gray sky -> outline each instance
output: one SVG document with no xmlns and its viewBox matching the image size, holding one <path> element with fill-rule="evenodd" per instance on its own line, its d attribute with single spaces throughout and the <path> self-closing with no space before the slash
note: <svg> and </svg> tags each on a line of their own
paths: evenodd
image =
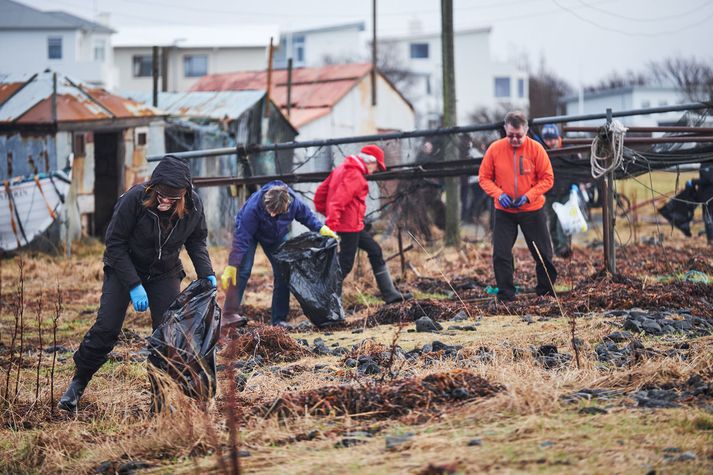
<svg viewBox="0 0 713 475">
<path fill-rule="evenodd" d="M 497 59 L 519 58 L 526 54 L 531 64 L 537 65 L 543 56 L 549 68 L 575 86 L 581 81 L 587 84 L 595 82 L 612 71 L 641 70 L 650 61 L 673 56 L 693 57 L 713 63 L 713 0 L 454 0 L 456 30 L 491 25 L 491 51 Z M 110 12 L 112 26 L 149 26 L 153 24 L 197 25 L 228 24 L 275 24 L 285 30 L 365 20 L 370 29 L 371 1 L 367 0 L 117 0 L 17 0 L 41 10 L 62 10 L 91 19 L 99 12 Z M 391 35 L 407 32 L 410 21 L 419 20 L 427 31 L 440 28 L 440 0 L 378 0 L 378 34 Z"/>
</svg>

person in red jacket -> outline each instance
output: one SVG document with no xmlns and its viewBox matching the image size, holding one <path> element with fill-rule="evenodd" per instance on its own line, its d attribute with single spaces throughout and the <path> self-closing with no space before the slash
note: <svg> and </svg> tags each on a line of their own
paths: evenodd
<svg viewBox="0 0 713 475">
<path fill-rule="evenodd" d="M 366 211 L 366 198 L 368 194 L 368 184 L 365 176 L 374 173 L 377 169 L 386 170 L 383 149 L 373 144 L 362 148 L 359 154 L 347 156 L 342 164 L 334 169 L 326 179 L 316 190 L 314 199 L 315 209 L 327 217 L 325 225 L 339 234 L 340 240 L 339 262 L 343 279 L 347 276 L 352 269 L 358 247 L 366 251 L 382 297 L 387 304 L 413 298 L 409 293 L 400 293 L 395 287 L 384 260 L 380 245 L 365 231 L 364 219 Z"/>
<path fill-rule="evenodd" d="M 511 111 L 505 116 L 504 123 L 506 137 L 491 144 L 486 152 L 479 170 L 479 185 L 495 202 L 495 214 L 493 232 L 493 266 L 498 289 L 498 301 L 510 301 L 515 299 L 515 288 L 513 282 L 514 263 L 512 249 L 518 234 L 518 225 L 522 231 L 529 249 L 536 263 L 537 286 L 535 291 L 539 295 L 554 294 L 553 285 L 558 275 L 552 261 L 553 250 L 544 209 L 545 199 L 543 195 L 553 186 L 554 176 L 550 160 L 542 145 L 527 136 L 528 126 L 526 115 L 519 111 Z"/>
</svg>

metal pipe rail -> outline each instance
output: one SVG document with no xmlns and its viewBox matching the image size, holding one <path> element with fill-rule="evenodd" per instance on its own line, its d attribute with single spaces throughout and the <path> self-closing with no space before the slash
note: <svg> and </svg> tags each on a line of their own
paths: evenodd
<svg viewBox="0 0 713 475">
<path fill-rule="evenodd" d="M 495 130 L 502 126 L 502 121 L 497 123 L 481 124 L 445 128 L 376 134 L 299 142 L 291 142 L 261 145 L 257 144 L 246 145 L 240 144 L 235 147 L 230 147 L 182 152 L 171 153 L 171 155 L 185 159 L 191 159 L 224 155 L 233 155 L 244 156 L 248 154 L 305 148 L 389 140 L 401 140 L 411 138 L 458 134 L 473 132 Z M 613 112 L 611 117 L 621 117 L 639 115 L 713 108 L 713 104 L 701 103 L 691 103 L 680 105 Z M 572 116 L 555 116 L 531 119 L 529 123 L 535 125 L 549 123 L 573 122 L 608 118 L 606 113 Z M 147 160 L 151 162 L 158 161 L 164 156 L 149 156 Z"/>
</svg>

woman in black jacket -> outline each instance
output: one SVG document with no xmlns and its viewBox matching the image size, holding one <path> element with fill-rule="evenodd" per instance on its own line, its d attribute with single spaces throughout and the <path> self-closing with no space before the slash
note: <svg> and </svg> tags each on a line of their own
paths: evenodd
<svg viewBox="0 0 713 475">
<path fill-rule="evenodd" d="M 206 245 L 207 229 L 201 199 L 192 189 L 189 167 L 185 162 L 168 154 L 157 165 L 149 182 L 135 186 L 119 197 L 105 236 L 106 248 L 104 254 L 104 278 L 97 320 L 85 336 L 74 356 L 76 368 L 72 381 L 60 400 L 59 408 L 74 411 L 87 384 L 96 371 L 105 363 L 119 336 L 129 302 L 140 312 L 150 309 L 153 330 L 161 324 L 163 314 L 180 292 L 180 282 L 185 275 L 178 255 L 184 245 L 200 278 L 208 278 L 215 288 L 216 282 Z"/>
</svg>

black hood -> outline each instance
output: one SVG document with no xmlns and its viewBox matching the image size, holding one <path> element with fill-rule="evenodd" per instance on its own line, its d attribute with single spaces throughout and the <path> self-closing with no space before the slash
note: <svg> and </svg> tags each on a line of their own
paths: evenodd
<svg viewBox="0 0 713 475">
<path fill-rule="evenodd" d="M 191 181 L 191 177 L 189 165 L 183 160 L 171 155 L 166 155 L 158 164 L 152 174 L 149 185 L 155 185 L 162 184 L 174 188 L 182 188 L 190 190 L 192 188 Z"/>
</svg>

